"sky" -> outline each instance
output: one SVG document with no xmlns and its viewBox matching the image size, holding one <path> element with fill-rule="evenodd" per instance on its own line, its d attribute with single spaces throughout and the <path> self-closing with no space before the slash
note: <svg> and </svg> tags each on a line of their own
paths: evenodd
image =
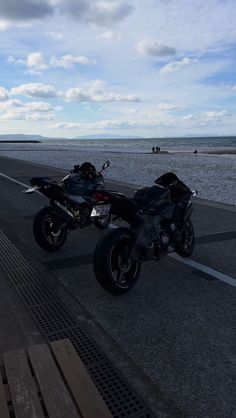
<svg viewBox="0 0 236 418">
<path fill-rule="evenodd" d="M 0 134 L 38 134 L 50 137 L 69 137 L 109 133 L 114 135 L 156 137 L 199 135 L 236 135 L 236 0 L 19 0 L 0 0 Z"/>
</svg>

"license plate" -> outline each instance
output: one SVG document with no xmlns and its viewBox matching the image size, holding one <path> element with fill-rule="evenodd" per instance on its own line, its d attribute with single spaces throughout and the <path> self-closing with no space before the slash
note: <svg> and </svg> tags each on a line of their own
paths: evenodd
<svg viewBox="0 0 236 418">
<path fill-rule="evenodd" d="M 94 207 L 91 213 L 91 217 L 96 217 L 107 216 L 109 214 L 111 206 L 110 204 L 106 205 L 99 205 Z"/>
</svg>

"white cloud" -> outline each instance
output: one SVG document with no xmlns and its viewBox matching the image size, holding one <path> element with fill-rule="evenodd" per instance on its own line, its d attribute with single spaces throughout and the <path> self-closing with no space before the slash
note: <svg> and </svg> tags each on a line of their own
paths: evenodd
<svg viewBox="0 0 236 418">
<path fill-rule="evenodd" d="M 195 116 L 193 114 L 190 114 L 186 115 L 182 117 L 181 116 L 181 120 L 186 121 L 194 121 L 195 120 Z"/>
<path fill-rule="evenodd" d="M 81 124 L 76 123 L 60 122 L 58 123 L 54 125 L 53 124 L 53 128 L 58 129 L 77 129 L 81 127 Z"/>
<path fill-rule="evenodd" d="M 113 43 L 120 41 L 121 37 L 115 34 L 111 30 L 107 30 L 109 31 L 106 31 L 97 38 L 100 39 Z"/>
<path fill-rule="evenodd" d="M 12 88 L 10 92 L 12 96 L 13 95 L 23 95 L 31 97 L 48 98 L 57 97 L 59 94 L 52 85 L 48 85 L 40 83 L 29 83 L 27 84 L 23 84 L 19 86 Z"/>
<path fill-rule="evenodd" d="M 56 106 L 54 109 L 53 106 L 49 103 L 40 101 L 34 102 L 29 102 L 25 103 L 20 100 L 16 99 L 13 99 L 0 103 L 0 110 L 13 110 L 17 112 L 18 113 L 22 113 L 31 111 L 32 112 L 50 112 L 55 109 L 56 110 L 61 110 L 61 106 Z"/>
<path fill-rule="evenodd" d="M 12 111 L 10 111 L 0 116 L 0 120 L 4 122 L 5 121 L 23 120 L 26 121 L 36 121 L 34 122 L 41 121 L 50 121 L 55 120 L 55 119 L 54 115 L 49 113 L 49 114 L 32 113 L 28 114 L 20 112 Z"/>
<path fill-rule="evenodd" d="M 54 86 L 40 83 L 31 83 L 25 84 L 15 87 L 10 90 L 10 95 L 13 96 L 21 95 L 23 96 L 45 98 L 64 97 L 67 102 L 135 102 L 139 102 L 140 100 L 138 97 L 132 94 L 122 94 L 114 92 L 107 92 L 105 89 L 105 82 L 98 79 L 84 84 L 80 87 L 76 87 L 68 89 L 64 94 L 60 93 L 55 90 Z M 46 104 L 43 102 L 34 102 L 30 104 L 36 108 L 34 110 L 42 110 L 43 106 L 47 111 L 50 104 Z"/>
<path fill-rule="evenodd" d="M 28 68 L 28 73 L 33 75 L 36 74 L 36 75 L 41 74 L 42 71 L 47 69 L 48 67 L 44 62 L 44 58 L 42 53 L 40 52 L 35 52 L 28 55 L 26 61 L 26 65 Z"/>
<path fill-rule="evenodd" d="M 98 129 L 124 129 L 128 128 L 135 127 L 136 123 L 135 121 L 119 120 L 102 120 L 104 121 L 100 121 L 93 124 L 92 127 Z"/>
<path fill-rule="evenodd" d="M 13 108 L 20 108 L 24 106 L 24 105 L 21 100 L 15 99 L 10 99 L 3 102 L 0 102 L 0 110 L 5 110 Z"/>
<path fill-rule="evenodd" d="M 203 126 L 203 127 L 208 125 L 221 124 L 228 120 L 232 115 L 231 114 L 231 113 L 225 110 L 220 110 L 222 111 L 208 111 L 197 114 L 189 114 L 182 117 L 180 119 L 186 122 L 191 122 L 192 127 L 193 126 Z"/>
<path fill-rule="evenodd" d="M 25 120 L 25 115 L 23 113 L 14 111 L 14 110 L 10 111 L 9 111 L 4 114 L 0 116 L 0 120 L 2 121 L 19 120 Z"/>
<path fill-rule="evenodd" d="M 131 94 L 125 95 L 113 92 L 107 92 L 104 90 L 105 84 L 103 81 L 98 79 L 89 83 L 85 83 L 82 87 L 78 87 L 72 88 L 66 91 L 65 96 L 66 101 L 71 102 L 130 102 L 137 102 L 141 100 L 136 96 Z"/>
<path fill-rule="evenodd" d="M 176 54 L 176 49 L 172 47 L 166 45 L 160 42 L 159 40 L 147 37 L 143 39 L 137 44 L 137 48 L 138 52 L 144 55 L 148 55 L 155 56 L 163 57 Z"/>
<path fill-rule="evenodd" d="M 48 112 L 53 110 L 53 108 L 51 104 L 46 102 L 42 102 L 38 101 L 39 102 L 34 102 L 26 103 L 25 106 L 28 110 L 39 112 Z"/>
<path fill-rule="evenodd" d="M 6 21 L 5 21 L 1 19 L 0 22 L 0 31 L 4 31 L 8 29 L 10 28 L 8 27 L 12 27 L 11 26 L 10 22 Z"/>
<path fill-rule="evenodd" d="M 137 114 L 139 110 L 137 109 L 139 108 L 132 108 L 134 109 L 130 109 L 129 113 L 132 114 Z"/>
<path fill-rule="evenodd" d="M 160 111 L 164 111 L 164 112 L 180 110 L 184 108 L 184 106 L 180 105 L 171 104 L 167 103 L 161 103 L 157 106 L 157 110 Z"/>
<path fill-rule="evenodd" d="M 7 57 L 7 62 L 11 64 L 18 65 L 24 65 L 28 68 L 27 73 L 28 74 L 36 75 L 41 74 L 42 71 L 48 69 L 48 65 L 45 64 L 44 59 L 42 52 L 33 52 L 28 55 L 25 59 L 20 58 L 16 58 L 12 56 Z"/>
<path fill-rule="evenodd" d="M 204 113 L 203 116 L 204 117 L 209 120 L 221 119 L 230 117 L 231 115 L 231 113 L 225 110 L 221 110 L 223 111 L 209 111 Z"/>
<path fill-rule="evenodd" d="M 149 129 L 154 128 L 165 124 L 158 120 L 154 120 L 150 121 L 146 119 L 142 120 L 138 120 L 116 119 L 110 119 L 108 120 L 103 120 L 96 122 L 87 123 L 65 122 L 59 122 L 53 125 L 52 128 L 57 129 L 77 129 L 84 130 L 82 129 L 91 130 L 122 129 L 146 128 Z"/>
<path fill-rule="evenodd" d="M 18 65 L 19 63 L 19 65 L 27 63 L 26 62 L 26 60 L 20 58 L 16 58 L 12 56 L 8 56 L 7 61 L 10 64 L 14 64 Z"/>
<path fill-rule="evenodd" d="M 28 67 L 36 67 L 41 68 L 39 67 L 44 66 L 44 62 L 43 55 L 41 52 L 36 52 L 29 54 L 27 58 L 26 63 Z"/>
<path fill-rule="evenodd" d="M 78 20 L 82 20 L 101 26 L 109 26 L 122 20 L 127 16 L 135 9 L 130 5 L 126 2 L 128 1 L 118 0 L 68 0 L 65 2 L 62 0 L 60 6 L 63 13 L 67 13 L 74 19 Z"/>
<path fill-rule="evenodd" d="M 7 90 L 3 87 L 0 87 L 0 101 L 5 101 L 9 99 L 9 95 Z"/>
<path fill-rule="evenodd" d="M 55 109 L 53 107 L 50 103 L 40 101 L 36 102 L 27 102 L 25 103 L 20 100 L 16 99 L 12 99 L 7 101 L 0 104 L 0 112 L 6 112 L 2 114 L 0 118 L 1 121 L 19 120 L 32 121 L 48 121 L 55 120 L 54 110 L 55 110 L 59 110 L 55 107 Z"/>
<path fill-rule="evenodd" d="M 32 52 L 25 58 L 27 59 L 17 58 L 10 56 L 6 59 L 8 63 L 17 65 L 22 64 L 26 65 L 27 69 L 27 74 L 36 75 L 40 75 L 43 71 L 48 69 L 51 67 L 61 67 L 65 69 L 72 68 L 75 64 L 79 64 L 85 66 L 90 65 L 94 65 L 97 63 L 95 59 L 88 58 L 87 56 L 74 56 L 70 54 L 65 55 L 59 58 L 54 56 L 49 59 L 46 63 L 42 52 Z"/>
<path fill-rule="evenodd" d="M 63 39 L 64 37 L 63 33 L 59 32 L 52 31 L 48 31 L 47 33 L 46 31 L 46 35 L 50 38 L 55 41 L 59 41 Z"/>
<path fill-rule="evenodd" d="M 53 113 L 43 114 L 35 112 L 35 113 L 30 114 L 26 116 L 26 120 L 38 122 L 36 121 L 50 121 L 55 120 L 55 117 Z"/>
<path fill-rule="evenodd" d="M 91 59 L 85 56 L 74 56 L 70 54 L 66 55 L 65 55 L 60 58 L 52 57 L 49 62 L 50 66 L 57 67 L 61 67 L 65 69 L 67 69 L 73 67 L 74 64 L 78 64 L 86 66 L 87 65 L 94 65 L 96 64 L 96 60 L 95 59 Z"/>
<path fill-rule="evenodd" d="M 185 67 L 187 67 L 198 62 L 198 60 L 196 59 L 185 57 L 181 60 L 179 60 L 173 61 L 163 66 L 160 70 L 160 74 L 165 74 L 175 72 L 180 70 Z"/>
<path fill-rule="evenodd" d="M 0 19 L 0 31 L 3 31 L 1 32 L 11 29 L 12 27 L 23 28 L 29 28 L 31 25 L 31 23 L 26 21 L 21 21 L 23 22 L 17 21 L 13 21 Z"/>
</svg>

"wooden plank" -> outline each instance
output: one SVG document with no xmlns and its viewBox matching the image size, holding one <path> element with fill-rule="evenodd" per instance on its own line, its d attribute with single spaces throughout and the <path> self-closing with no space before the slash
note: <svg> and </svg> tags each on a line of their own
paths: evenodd
<svg viewBox="0 0 236 418">
<path fill-rule="evenodd" d="M 69 339 L 64 339 L 66 340 L 57 341 L 50 344 L 54 355 L 57 361 L 59 367 L 70 389 L 74 399 L 83 418 L 113 418 L 105 403 L 92 380 L 80 358 L 76 352 Z"/>
<path fill-rule="evenodd" d="M 80 417 L 76 407 L 64 383 L 48 346 L 44 344 L 41 345 L 33 346 L 28 349 L 28 352 L 33 369 L 47 410 L 50 418 L 76 418 Z"/>
<path fill-rule="evenodd" d="M 10 418 L 9 411 L 8 409 L 6 396 L 2 379 L 1 370 L 0 373 L 0 417 L 3 418 Z"/>
<path fill-rule="evenodd" d="M 43 412 L 39 398 L 37 394 L 36 386 L 32 376 L 30 370 L 25 352 L 22 350 L 15 351 L 9 352 L 3 355 L 7 378 L 10 391 L 15 414 L 16 418 L 44 418 Z"/>
</svg>

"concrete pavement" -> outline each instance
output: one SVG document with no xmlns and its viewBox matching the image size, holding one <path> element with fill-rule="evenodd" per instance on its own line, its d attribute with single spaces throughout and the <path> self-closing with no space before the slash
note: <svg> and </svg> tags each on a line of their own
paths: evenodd
<svg viewBox="0 0 236 418">
<path fill-rule="evenodd" d="M 28 196 L 20 192 L 24 187 L 0 176 L 1 197 L 0 218 L 0 228 L 26 257 L 38 268 L 56 278 L 55 290 L 75 313 L 83 325 L 134 387 L 141 394 L 158 416 L 183 416 L 200 418 L 231 417 L 236 413 L 234 401 L 235 357 L 234 345 L 235 307 L 235 288 L 224 283 L 209 275 L 168 257 L 160 261 L 143 264 L 141 277 L 136 287 L 128 294 L 121 297 L 115 297 L 105 292 L 96 282 L 91 262 L 94 248 L 100 236 L 105 233 L 91 227 L 71 233 L 65 246 L 56 254 L 49 254 L 40 249 L 35 242 L 32 235 L 32 221 L 35 214 L 45 203 L 44 199 L 38 195 Z M 236 280 L 235 252 L 236 248 L 236 207 L 204 201 L 196 201 L 194 208 L 193 221 L 198 238 L 195 252 L 192 258 L 202 264 L 222 272 Z M 28 183 L 28 179 L 33 176 L 45 176 L 62 177 L 62 170 L 0 157 L 0 172 L 21 183 Z M 132 195 L 132 186 L 114 182 L 108 185 Z M 19 337 L 14 343 L 25 344 L 19 329 Z M 3 315 L 7 308 L 3 309 Z"/>
</svg>

